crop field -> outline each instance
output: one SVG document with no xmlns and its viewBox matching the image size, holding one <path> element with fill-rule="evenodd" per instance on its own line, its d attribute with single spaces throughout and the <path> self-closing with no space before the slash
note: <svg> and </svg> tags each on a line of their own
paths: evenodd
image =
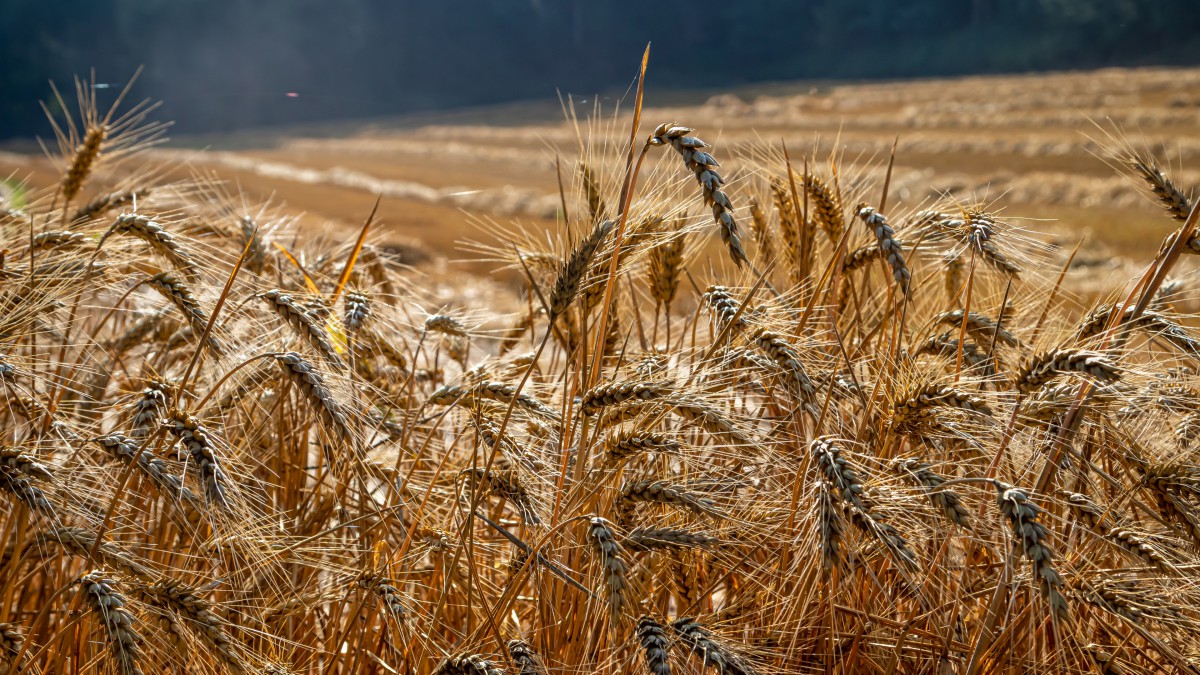
<svg viewBox="0 0 1200 675">
<path fill-rule="evenodd" d="M 1200 673 L 1200 209 L 1193 196 L 1200 143 L 1200 70 L 1161 69 L 845 85 L 771 85 L 726 92 L 645 92 L 645 102 L 580 99 L 159 143 L 167 131 L 152 107 L 81 82 L 53 105 L 44 158 L 10 147 L 0 158 L 0 440 L 0 673 L 482 675 L 864 673 Z"/>
<path fill-rule="evenodd" d="M 702 119 L 725 156 L 724 165 L 735 179 L 753 180 L 753 172 L 741 161 L 758 145 L 787 143 L 798 162 L 807 156 L 823 164 L 836 146 L 848 172 L 858 165 L 880 170 L 896 141 L 895 200 L 909 207 L 949 194 L 955 198 L 1021 205 L 1019 217 L 1042 220 L 1037 227 L 1061 235 L 1065 244 L 1084 238 L 1104 252 L 1152 254 L 1164 229 L 1136 184 L 1105 162 L 1113 134 L 1154 151 L 1182 173 L 1176 180 L 1185 185 L 1196 184 L 1195 160 L 1200 151 L 1200 70 L 1148 69 L 869 84 L 773 85 L 742 89 L 732 93 L 666 93 L 667 105 L 656 104 L 656 91 L 647 95 L 647 119 Z M 559 203 L 556 161 L 569 184 L 582 145 L 596 144 L 596 133 L 582 135 L 557 103 L 512 105 L 375 122 L 185 139 L 147 155 L 165 167 L 191 166 L 237 184 L 250 201 L 283 203 L 310 223 L 355 228 L 378 194 L 385 195 L 379 216 L 387 233 L 410 243 L 421 242 L 433 253 L 457 259 L 455 241 L 475 237 L 476 219 L 552 228 Z M 613 145 L 625 137 L 630 113 L 605 96 L 598 112 L 591 98 L 572 103 L 579 118 L 599 115 L 602 141 Z M 0 153 L 0 172 L 56 181 L 45 161 Z"/>
</svg>

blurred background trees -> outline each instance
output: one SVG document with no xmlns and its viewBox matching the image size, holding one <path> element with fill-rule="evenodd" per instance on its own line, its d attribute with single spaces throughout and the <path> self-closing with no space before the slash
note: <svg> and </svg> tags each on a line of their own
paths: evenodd
<svg viewBox="0 0 1200 675">
<path fill-rule="evenodd" d="M 99 81 L 123 82 L 140 64 L 146 67 L 138 93 L 166 101 L 163 117 L 177 122 L 179 132 L 203 132 L 330 119 L 358 118 L 552 95 L 556 89 L 579 95 L 626 89 L 645 42 L 654 42 L 649 85 L 658 88 L 712 88 L 768 80 L 882 78 L 1200 62 L 1200 17 L 1195 0 L 757 0 L 721 3 L 667 0 L 125 0 L 0 0 L 0 138 L 45 133 L 46 127 L 33 101 L 49 97 L 48 79 L 66 85 L 72 75 L 95 69 Z"/>
</svg>

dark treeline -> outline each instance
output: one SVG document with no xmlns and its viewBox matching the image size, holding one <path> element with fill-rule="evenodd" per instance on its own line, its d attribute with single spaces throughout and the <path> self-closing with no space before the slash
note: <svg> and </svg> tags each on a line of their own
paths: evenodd
<svg viewBox="0 0 1200 675">
<path fill-rule="evenodd" d="M 1200 15 L 1193 0 L 765 0 L 718 3 L 673 0 L 5 0 L 0 2 L 0 137 L 26 136 L 47 131 L 35 101 L 49 98 L 48 79 L 63 84 L 95 67 L 99 81 L 122 82 L 142 63 L 146 69 L 136 93 L 166 101 L 162 117 L 175 120 L 182 132 L 218 131 L 263 125 L 370 116 L 552 95 L 556 89 L 580 94 L 625 88 L 631 80 L 644 43 L 652 41 L 651 87 L 716 87 L 763 80 L 882 78 L 1200 61 Z"/>
</svg>

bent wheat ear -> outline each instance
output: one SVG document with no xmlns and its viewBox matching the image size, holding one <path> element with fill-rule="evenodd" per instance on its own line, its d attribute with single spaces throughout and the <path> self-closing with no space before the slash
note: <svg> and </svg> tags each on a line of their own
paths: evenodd
<svg viewBox="0 0 1200 675">
<path fill-rule="evenodd" d="M 711 312 L 719 325 L 723 327 L 729 324 L 733 329 L 744 330 L 750 327 L 745 318 L 745 312 L 740 316 L 741 303 L 736 300 L 729 289 L 722 286 L 709 286 L 702 299 L 704 304 Z"/>
<path fill-rule="evenodd" d="M 851 503 L 846 505 L 846 510 L 850 518 L 850 522 L 859 530 L 865 534 L 875 539 L 885 547 L 893 559 L 910 572 L 915 571 L 919 569 L 917 556 L 912 550 L 907 541 L 895 527 L 886 522 L 884 518 L 880 515 L 861 508 Z"/>
<path fill-rule="evenodd" d="M 849 274 L 864 268 L 883 257 L 883 250 L 879 248 L 878 244 L 870 244 L 851 251 L 845 255 L 842 266 L 843 272 Z"/>
<path fill-rule="evenodd" d="M 892 271 L 893 279 L 903 293 L 908 294 L 911 275 L 904 257 L 901 244 L 895 237 L 894 231 L 887 221 L 885 216 L 866 204 L 860 204 L 856 210 L 859 217 L 875 236 L 878 248 L 885 258 Z"/>
<path fill-rule="evenodd" d="M 17 448 L 0 446 L 0 470 L 6 470 L 18 475 L 48 480 L 53 479 L 53 474 L 49 468 L 39 460 L 37 456 Z"/>
<path fill-rule="evenodd" d="M 662 434 L 656 433 L 640 433 L 636 431 L 618 431 L 608 436 L 604 444 L 609 462 L 617 463 L 629 457 L 653 452 L 658 453 L 673 454 L 678 452 L 682 447 L 680 442 Z"/>
<path fill-rule="evenodd" d="M 153 484 L 170 497 L 197 504 L 200 500 L 184 485 L 180 477 L 173 474 L 165 461 L 153 456 L 148 452 L 139 452 L 139 442 L 118 433 L 111 433 L 94 439 L 97 444 L 116 458 L 127 464 L 132 461 L 134 457 L 138 457 L 138 469 L 150 479 Z"/>
<path fill-rule="evenodd" d="M 649 381 L 635 381 L 629 382 L 612 383 L 600 385 L 585 393 L 580 404 L 580 408 L 585 415 L 593 416 L 601 412 L 604 408 L 617 406 L 627 402 L 637 402 L 642 403 L 663 397 L 671 391 L 672 387 L 668 383 Z"/>
<path fill-rule="evenodd" d="M 436 314 L 428 317 L 425 322 L 425 331 L 438 333 L 454 337 L 466 337 L 468 333 L 466 327 L 459 321 L 452 316 L 441 314 Z"/>
<path fill-rule="evenodd" d="M 997 343 L 1013 347 L 1020 347 L 1020 342 L 1016 336 L 1009 331 L 997 325 L 990 317 L 974 312 L 968 312 L 966 316 L 966 329 L 979 344 L 990 345 L 994 339 Z M 947 324 L 957 328 L 963 324 L 964 314 L 963 310 L 959 309 L 940 314 L 934 319 L 939 323 Z"/>
<path fill-rule="evenodd" d="M 34 237 L 32 243 L 34 249 L 38 251 L 63 250 L 81 247 L 88 240 L 85 234 L 68 231 L 51 231 L 40 233 Z"/>
<path fill-rule="evenodd" d="M 669 144 L 679 153 L 688 169 L 692 171 L 701 189 L 705 204 L 711 206 L 714 219 L 719 227 L 722 240 L 727 247 L 730 258 L 739 267 L 748 260 L 738 234 L 738 227 L 732 214 L 733 208 L 728 196 L 721 189 L 725 182 L 715 168 L 719 166 L 714 157 L 703 149 L 709 146 L 699 138 L 688 135 L 694 130 L 674 123 L 665 123 L 656 128 L 648 142 L 651 146 Z"/>
<path fill-rule="evenodd" d="M 406 622 L 410 613 L 400 590 L 383 578 L 369 575 L 358 579 L 358 586 L 370 591 L 378 598 L 389 615 L 397 622 L 401 624 Z"/>
<path fill-rule="evenodd" d="M 670 406 L 670 410 L 678 416 L 695 424 L 713 436 L 730 445 L 750 447 L 754 446 L 754 440 L 738 430 L 734 422 L 724 415 L 718 409 L 700 402 L 675 397 L 666 399 L 665 403 Z"/>
<path fill-rule="evenodd" d="M 608 591 L 607 596 L 609 608 L 610 626 L 615 630 L 626 607 L 626 596 L 629 591 L 627 576 L 629 569 L 623 558 L 621 548 L 609 521 L 599 517 L 590 517 L 587 532 L 587 538 L 593 551 L 598 556 L 603 580 Z"/>
<path fill-rule="evenodd" d="M 506 645 L 509 654 L 517 668 L 517 675 L 547 675 L 547 670 L 540 656 L 523 640 L 514 639 L 508 641 Z"/>
<path fill-rule="evenodd" d="M 323 377 L 317 369 L 296 352 L 288 352 L 274 357 L 284 374 L 297 388 L 334 439 L 345 447 L 355 448 L 355 436 L 350 426 L 349 418 L 340 402 L 336 399 L 326 385 Z M 336 465 L 339 461 L 327 453 L 327 460 Z M 352 450 L 352 454 L 359 455 L 358 450 Z"/>
<path fill-rule="evenodd" d="M 840 567 L 842 560 L 841 552 L 844 528 L 836 485 L 828 481 L 817 481 L 815 487 L 817 518 L 820 541 L 821 557 L 824 570 L 827 574 L 834 569 Z"/>
<path fill-rule="evenodd" d="M 620 519 L 622 523 L 630 521 L 634 504 L 641 502 L 658 503 L 685 509 L 699 515 L 718 517 L 722 515 L 716 508 L 712 500 L 689 491 L 682 487 L 665 480 L 637 480 L 626 482 L 621 488 L 619 501 Z"/>
<path fill-rule="evenodd" d="M 464 469 L 462 473 L 468 476 L 474 485 L 482 484 L 485 490 L 495 495 L 508 500 L 513 504 L 525 523 L 531 525 L 536 525 L 542 522 L 537 513 L 529 493 L 522 484 L 517 473 L 513 471 L 498 473 L 494 471 L 486 471 L 481 467 L 469 469 Z"/>
<path fill-rule="evenodd" d="M 622 542 L 630 549 L 643 551 L 694 548 L 707 548 L 720 543 L 719 539 L 702 534 L 673 528 L 638 528 L 632 529 Z"/>
<path fill-rule="evenodd" d="M 501 382 L 487 381 L 482 381 L 470 390 L 470 394 L 484 399 L 496 401 L 507 405 L 515 399 L 515 405 L 528 412 L 550 419 L 557 419 L 559 415 L 556 411 L 532 396 L 523 392 L 517 393 L 516 387 Z"/>
<path fill-rule="evenodd" d="M 55 508 L 41 488 L 34 484 L 29 478 L 22 476 L 16 472 L 0 467 L 0 490 L 8 493 L 33 511 L 53 516 L 55 512 Z"/>
<path fill-rule="evenodd" d="M 30 509 L 50 515 L 54 515 L 55 509 L 41 488 L 34 484 L 33 480 L 42 481 L 52 479 L 52 474 L 48 468 L 34 457 L 17 449 L 0 446 L 0 490 L 7 492 Z"/>
<path fill-rule="evenodd" d="M 102 194 L 93 199 L 74 213 L 71 220 L 74 222 L 95 220 L 114 210 L 133 205 L 135 201 L 143 200 L 151 194 L 152 188 L 141 188 L 139 189 L 129 189 L 118 192 Z"/>
<path fill-rule="evenodd" d="M 199 596 L 196 589 L 172 580 L 168 580 L 139 588 L 140 593 L 153 603 L 179 615 L 187 620 L 187 625 L 192 628 L 214 649 L 229 672 L 243 674 L 250 672 L 241 654 L 241 648 L 225 629 L 226 623 L 214 610 L 220 610 L 207 600 Z"/>
<path fill-rule="evenodd" d="M 1131 530 L 1121 527 L 1114 527 L 1103 533 L 1104 539 L 1139 561 L 1164 572 L 1168 571 L 1170 567 L 1162 554 L 1141 536 Z"/>
<path fill-rule="evenodd" d="M 200 280 L 200 270 L 191 254 L 179 243 L 175 237 L 160 224 L 146 216 L 135 214 L 121 214 L 96 245 L 98 250 L 111 234 L 126 234 L 141 240 L 164 259 L 181 271 L 192 282 Z"/>
<path fill-rule="evenodd" d="M 775 363 L 784 373 L 793 389 L 804 400 L 809 400 L 815 395 L 816 390 L 804 367 L 801 363 L 798 352 L 780 335 L 758 327 L 750 337 L 752 342 L 761 352 Z"/>
<path fill-rule="evenodd" d="M 227 510 L 230 506 L 228 495 L 228 480 L 208 431 L 194 416 L 174 408 L 168 416 L 167 430 L 181 442 L 198 480 L 204 488 L 204 493 L 208 500 Z"/>
<path fill-rule="evenodd" d="M 23 651 L 25 638 L 16 624 L 4 622 L 0 624 L 0 663 L 9 664 L 14 662 Z M 28 659 L 28 653 L 20 658 L 19 666 L 24 666 Z"/>
<path fill-rule="evenodd" d="M 1121 376 L 1121 370 L 1103 354 L 1079 349 L 1059 349 L 1042 352 L 1030 358 L 1017 375 L 1016 382 L 1018 389 L 1023 392 L 1029 392 L 1039 388 L 1060 374 L 1076 374 L 1088 376 L 1103 385 L 1117 381 Z"/>
<path fill-rule="evenodd" d="M 864 490 L 862 483 L 857 473 L 843 456 L 835 438 L 826 436 L 812 440 L 810 444 L 810 451 L 819 469 L 830 483 L 836 487 L 842 498 L 862 510 L 867 510 L 862 498 Z"/>
<path fill-rule="evenodd" d="M 1093 583 L 1087 580 L 1077 578 L 1072 580 L 1067 592 L 1075 599 L 1080 600 L 1112 614 L 1123 618 L 1134 624 L 1140 624 L 1145 615 L 1141 605 L 1129 597 L 1129 589 L 1126 583 L 1112 583 L 1102 580 Z"/>
<path fill-rule="evenodd" d="M 69 554 L 114 568 L 131 577 L 145 579 L 152 578 L 155 574 L 150 568 L 136 561 L 131 554 L 119 548 L 112 542 L 101 540 L 98 545 L 96 532 L 77 527 L 60 526 L 47 529 L 43 533 L 46 539 L 57 541 Z"/>
<path fill-rule="evenodd" d="M 78 580 L 86 603 L 96 616 L 104 631 L 110 653 L 120 669 L 121 675 L 141 675 L 142 671 L 139 666 L 142 638 L 135 628 L 137 622 L 133 615 L 127 608 L 128 603 L 124 595 L 119 592 L 115 583 L 101 572 L 89 572 Z"/>
<path fill-rule="evenodd" d="M 158 291 L 178 309 L 188 322 L 193 332 L 198 335 L 203 333 L 209 322 L 209 317 L 193 294 L 191 287 L 185 282 L 179 279 L 169 272 L 164 272 L 151 277 L 145 284 Z M 206 344 L 215 354 L 220 355 L 225 352 L 224 345 L 214 336 L 215 330 L 208 334 Z"/>
<path fill-rule="evenodd" d="M 470 654 L 459 654 L 446 659 L 433 670 L 434 675 L 504 675 L 504 670 L 482 655 Z"/>
<path fill-rule="evenodd" d="M 1025 492 L 998 481 L 993 481 L 998 493 L 999 508 L 1008 520 L 1013 534 L 1023 555 L 1031 562 L 1036 582 L 1054 617 L 1061 622 L 1069 619 L 1069 606 L 1063 594 L 1063 580 L 1053 565 L 1053 552 L 1046 543 L 1050 533 L 1040 521 L 1041 510 L 1031 502 Z"/>
<path fill-rule="evenodd" d="M 959 340 L 951 338 L 948 332 L 938 336 L 931 337 L 919 345 L 913 355 L 931 354 L 944 358 L 956 363 L 960 353 L 964 365 L 984 377 L 991 377 L 996 374 L 994 360 L 980 350 L 975 343 L 967 341 L 960 344 Z"/>
<path fill-rule="evenodd" d="M 1143 178 L 1151 192 L 1172 219 L 1178 222 L 1185 222 L 1191 210 L 1191 199 L 1172 181 L 1166 176 L 1153 160 L 1148 157 L 1138 157 L 1131 162 L 1132 169 Z M 1189 252 L 1196 253 L 1192 246 L 1192 242 L 1188 241 Z"/>
<path fill-rule="evenodd" d="M 991 417 L 993 412 L 983 399 L 946 385 L 931 384 L 916 387 L 901 393 L 893 403 L 891 423 L 898 428 L 915 428 L 934 417 L 939 409 L 959 410 L 981 417 Z"/>
<path fill-rule="evenodd" d="M 1020 265 L 1006 256 L 992 239 L 998 224 L 997 218 L 977 208 L 962 208 L 961 218 L 933 211 L 924 211 L 917 214 L 917 222 L 924 232 L 935 237 L 949 236 L 969 248 L 982 258 L 983 262 L 1005 275 L 1016 278 L 1023 271 Z"/>
<path fill-rule="evenodd" d="M 711 667 L 723 675 L 756 675 L 757 671 L 740 655 L 715 638 L 712 633 L 693 617 L 681 617 L 671 623 L 671 627 L 682 642 L 692 653 L 701 657 L 706 668 Z"/>
<path fill-rule="evenodd" d="M 647 672 L 651 675 L 671 675 L 669 648 L 670 643 L 663 625 L 651 617 L 642 615 L 637 622 L 636 634 L 643 651 L 643 659 Z"/>
<path fill-rule="evenodd" d="M 151 378 L 141 395 L 133 406 L 133 416 L 131 422 L 131 434 L 134 438 L 143 439 L 147 437 L 153 429 L 157 428 L 159 422 L 169 409 L 171 402 L 171 383 L 158 378 Z"/>
<path fill-rule="evenodd" d="M 319 354 L 323 358 L 339 370 L 345 370 L 345 364 L 330 341 L 328 334 L 323 325 L 312 315 L 297 304 L 291 295 L 278 290 L 270 290 L 260 295 L 278 317 Z"/>
<path fill-rule="evenodd" d="M 942 476 L 934 472 L 929 464 L 910 458 L 897 460 L 892 464 L 900 474 L 909 477 L 918 484 L 925 488 L 931 503 L 942 513 L 945 518 L 955 525 L 967 530 L 971 530 L 969 511 L 964 507 L 958 494 L 951 489 L 941 487 L 945 480 Z"/>
</svg>

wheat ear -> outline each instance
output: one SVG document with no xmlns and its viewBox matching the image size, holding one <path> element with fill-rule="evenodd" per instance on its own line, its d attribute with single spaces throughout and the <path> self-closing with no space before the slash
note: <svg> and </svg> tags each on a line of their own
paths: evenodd
<svg viewBox="0 0 1200 675">
<path fill-rule="evenodd" d="M 450 657 L 437 666 L 433 671 L 433 675 L 504 675 L 504 669 L 500 667 L 482 655 L 472 654 L 459 654 Z"/>
<path fill-rule="evenodd" d="M 669 144 L 679 153 L 688 169 L 693 172 L 701 188 L 705 203 L 712 207 L 714 219 L 719 226 L 721 237 L 727 248 L 731 259 L 739 266 L 748 261 L 739 237 L 737 224 L 732 214 L 733 208 L 728 196 L 721 188 L 725 182 L 714 168 L 719 165 L 713 156 L 702 148 L 710 147 L 699 138 L 688 135 L 694 130 L 674 123 L 665 123 L 656 128 L 648 142 L 651 146 Z"/>
<path fill-rule="evenodd" d="M 209 601 L 199 596 L 197 590 L 176 581 L 167 580 L 141 588 L 142 594 L 156 604 L 178 614 L 186 620 L 216 652 L 229 672 L 242 675 L 250 672 L 241 654 L 241 648 L 226 631 L 226 621 L 215 612 L 216 607 Z"/>
<path fill-rule="evenodd" d="M 198 480 L 204 488 L 206 499 L 227 510 L 230 505 L 228 498 L 228 480 L 208 431 L 195 417 L 181 410 L 174 409 L 169 412 L 166 429 L 181 442 Z"/>
<path fill-rule="evenodd" d="M 741 656 L 716 639 L 709 630 L 692 617 L 682 617 L 670 623 L 672 628 L 683 644 L 687 646 L 692 653 L 701 657 L 704 666 L 714 668 L 719 675 L 756 675 L 756 670 Z"/>
<path fill-rule="evenodd" d="M 324 359 L 340 370 L 345 370 L 345 363 L 333 346 L 323 325 L 297 304 L 291 295 L 278 290 L 270 290 L 260 295 L 276 315 L 296 333 Z"/>
<path fill-rule="evenodd" d="M 81 142 L 77 147 L 60 184 L 60 190 L 65 201 L 69 203 L 77 196 L 87 180 L 99 158 L 108 133 L 108 127 L 101 124 L 96 124 L 89 127 L 83 137 Z"/>
<path fill-rule="evenodd" d="M 194 334 L 203 334 L 209 322 L 209 317 L 194 296 L 190 285 L 169 272 L 164 272 L 156 275 L 147 280 L 146 284 L 160 293 L 178 309 L 188 322 Z M 205 344 L 217 355 L 223 354 L 225 350 L 224 345 L 216 338 L 214 330 L 209 333 Z"/>
<path fill-rule="evenodd" d="M 669 649 L 670 643 L 664 626 L 650 616 L 641 616 L 637 622 L 636 634 L 643 651 L 643 660 L 647 672 L 651 675 L 671 675 Z"/>
<path fill-rule="evenodd" d="M 548 300 L 549 317 L 552 324 L 563 315 L 578 295 L 583 281 L 598 250 L 614 227 L 613 221 L 599 221 L 587 236 L 582 239 L 566 260 L 561 263 Z"/>
<path fill-rule="evenodd" d="M 1049 532 L 1040 521 L 1041 510 L 1031 502 L 1024 491 L 994 480 L 998 495 L 999 508 L 1008 520 L 1013 534 L 1023 555 L 1031 562 L 1037 583 L 1054 617 L 1060 621 L 1069 620 L 1069 606 L 1063 594 L 1063 580 L 1053 565 L 1053 552 L 1047 544 Z"/>
<path fill-rule="evenodd" d="M 1121 375 L 1121 370 L 1104 355 L 1097 352 L 1075 349 L 1056 349 L 1039 353 L 1030 358 L 1017 375 L 1016 382 L 1019 391 L 1030 392 L 1049 382 L 1056 376 L 1062 374 L 1079 374 L 1088 376 L 1102 384 L 1108 384 L 1117 381 Z"/>
<path fill-rule="evenodd" d="M 893 278 L 903 294 L 908 292 L 911 275 L 904 257 L 901 244 L 895 237 L 895 232 L 889 224 L 885 216 L 866 204 L 860 204 L 856 211 L 858 216 L 871 231 L 879 248 L 891 269 Z"/>
<path fill-rule="evenodd" d="M 608 599 L 610 626 L 615 629 L 624 610 L 629 589 L 627 577 L 629 569 L 622 555 L 622 551 L 610 522 L 600 517 L 590 517 L 587 532 L 587 539 L 599 560 Z"/>
<path fill-rule="evenodd" d="M 141 653 L 142 638 L 135 629 L 136 620 L 127 607 L 127 599 L 117 589 L 116 583 L 98 571 L 83 575 L 78 582 L 82 589 L 86 603 L 96 616 L 104 630 L 110 652 L 120 669 L 122 675 L 141 675 L 141 670 L 138 663 Z"/>
<path fill-rule="evenodd" d="M 506 648 L 513 662 L 517 668 L 517 675 L 547 675 L 548 672 L 542 659 L 525 641 L 518 639 L 511 639 L 506 644 Z"/>
<path fill-rule="evenodd" d="M 140 239 L 159 255 L 180 270 L 191 281 L 198 281 L 201 277 L 200 270 L 191 254 L 178 242 L 174 235 L 157 222 L 146 216 L 135 214 L 122 214 L 116 218 L 115 222 L 97 243 L 97 250 L 101 247 L 107 238 L 113 234 L 125 234 Z"/>
</svg>

